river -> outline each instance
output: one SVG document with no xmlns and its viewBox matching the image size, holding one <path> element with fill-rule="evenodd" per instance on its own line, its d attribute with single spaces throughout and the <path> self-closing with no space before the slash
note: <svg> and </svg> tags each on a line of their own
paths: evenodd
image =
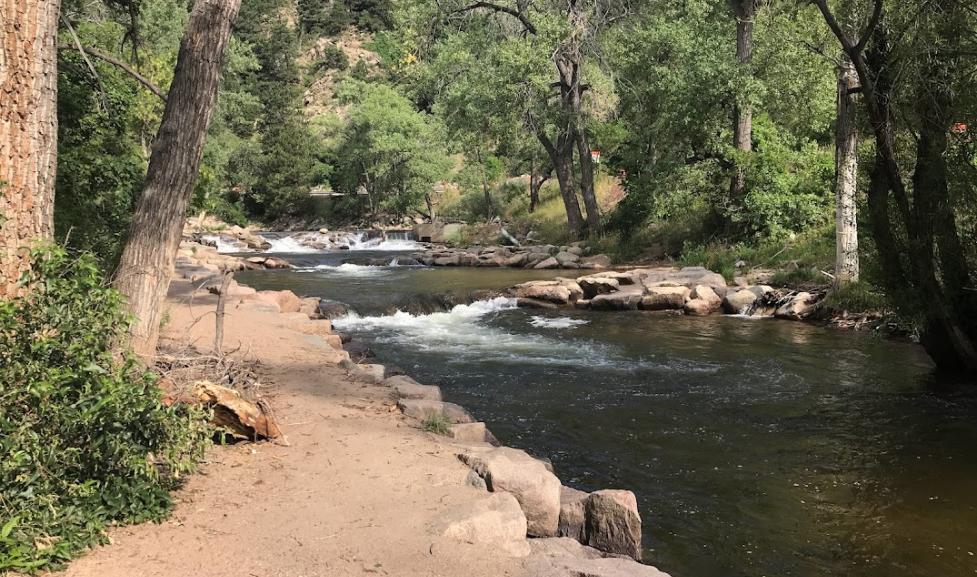
<svg viewBox="0 0 977 577">
<path fill-rule="evenodd" d="M 637 494 L 643 522 L 646 559 L 675 577 L 847 576 L 870 577 L 957 577 L 977 575 L 977 388 L 934 377 L 928 359 L 917 345 L 800 323 L 719 316 L 701 318 L 637 312 L 531 311 L 517 309 L 503 298 L 425 315 L 393 311 L 434 293 L 465 294 L 556 274 L 552 272 L 476 268 L 361 267 L 341 264 L 348 258 L 395 257 L 391 250 L 282 255 L 301 267 L 292 271 L 253 271 L 237 274 L 240 281 L 259 289 L 291 289 L 302 296 L 318 296 L 350 303 L 359 313 L 335 322 L 336 327 L 372 345 L 380 362 L 397 365 L 422 383 L 441 385 L 447 400 L 461 404 L 486 423 L 502 442 L 551 459 L 563 483 L 580 489 L 629 488 Z"/>
</svg>

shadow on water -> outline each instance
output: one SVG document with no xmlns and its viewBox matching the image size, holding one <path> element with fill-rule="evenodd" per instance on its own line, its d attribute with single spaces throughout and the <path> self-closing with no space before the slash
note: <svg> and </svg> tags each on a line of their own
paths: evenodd
<svg viewBox="0 0 977 577">
<path fill-rule="evenodd" d="M 529 312 L 499 303 L 422 316 L 401 313 L 336 324 L 372 344 L 382 361 L 398 365 L 423 382 L 442 385 L 446 397 L 469 408 L 505 442 L 551 458 L 563 482 L 586 490 L 619 486 L 636 491 L 642 510 L 648 560 L 677 577 L 801 576 L 915 577 L 975 575 L 977 568 L 977 392 L 974 387 L 949 386 L 915 345 L 796 323 L 723 317 L 698 318 L 641 313 Z M 398 267 L 371 271 L 324 269 L 312 272 L 241 273 L 240 280 L 258 288 L 283 288 L 351 303 L 364 315 L 385 313 L 392 303 L 423 293 L 464 293 L 552 275 L 494 269 L 413 269 Z"/>
</svg>

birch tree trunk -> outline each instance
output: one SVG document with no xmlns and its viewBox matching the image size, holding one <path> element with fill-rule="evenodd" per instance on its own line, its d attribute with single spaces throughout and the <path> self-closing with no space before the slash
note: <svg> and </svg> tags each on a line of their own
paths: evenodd
<svg viewBox="0 0 977 577">
<path fill-rule="evenodd" d="M 855 115 L 856 111 L 852 91 L 858 87 L 857 76 L 852 63 L 846 58 L 838 71 L 836 132 L 836 254 L 835 281 L 838 286 L 857 281 L 859 277 L 859 266 L 856 199 L 858 162 L 857 157 L 858 135 Z"/>
<path fill-rule="evenodd" d="M 59 0 L 0 0 L 0 131 L 0 298 L 14 296 L 18 291 L 17 284 L 22 272 L 29 267 L 28 257 L 21 249 L 38 239 L 49 239 L 53 234 L 53 216 L 57 145 L 57 29 L 60 5 Z"/>
<path fill-rule="evenodd" d="M 181 236 L 188 204 L 196 181 L 206 135 L 216 100 L 222 62 L 241 0 L 196 0 L 182 42 L 162 122 L 153 147 L 143 192 L 137 204 L 114 283 L 125 296 L 136 319 L 130 331 L 134 353 L 145 359 L 154 356 L 159 334 L 162 302 L 167 292 Z"/>
</svg>

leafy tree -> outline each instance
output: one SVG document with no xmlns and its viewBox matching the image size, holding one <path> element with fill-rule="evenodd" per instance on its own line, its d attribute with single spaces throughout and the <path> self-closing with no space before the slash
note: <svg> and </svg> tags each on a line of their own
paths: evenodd
<svg viewBox="0 0 977 577">
<path fill-rule="evenodd" d="M 371 212 L 385 211 L 397 214 L 405 214 L 416 208 L 432 191 L 433 187 L 446 176 L 452 164 L 444 147 L 445 130 L 435 117 L 415 110 L 411 102 L 390 86 L 349 80 L 343 84 L 339 95 L 342 101 L 350 105 L 349 115 L 337 156 L 336 171 L 332 179 L 333 188 L 351 196 L 364 190 Z"/>
</svg>

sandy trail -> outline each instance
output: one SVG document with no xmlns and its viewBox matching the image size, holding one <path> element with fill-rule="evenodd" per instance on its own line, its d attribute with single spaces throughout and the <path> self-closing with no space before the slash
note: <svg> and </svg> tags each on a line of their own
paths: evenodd
<svg viewBox="0 0 977 577">
<path fill-rule="evenodd" d="M 454 457 L 458 449 L 447 440 L 419 430 L 396 411 L 388 389 L 351 381 L 337 364 L 341 356 L 315 333 L 317 324 L 299 315 L 269 312 L 254 304 L 230 303 L 226 316 L 225 347 L 261 361 L 260 374 L 290 447 L 264 443 L 212 448 L 203 467 L 176 496 L 177 506 L 168 521 L 114 529 L 110 533 L 112 544 L 95 549 L 73 563 L 64 574 L 73 577 L 191 576 L 238 577 L 382 575 L 499 577 L 523 573 L 520 561 L 491 546 L 459 543 L 433 535 L 428 525 L 446 510 L 472 500 L 480 491 L 464 483 L 468 469 Z M 191 308 L 186 297 L 193 288 L 184 281 L 173 281 L 165 338 L 178 342 L 196 341 L 203 350 L 213 341 L 215 297 L 194 297 Z"/>
</svg>

